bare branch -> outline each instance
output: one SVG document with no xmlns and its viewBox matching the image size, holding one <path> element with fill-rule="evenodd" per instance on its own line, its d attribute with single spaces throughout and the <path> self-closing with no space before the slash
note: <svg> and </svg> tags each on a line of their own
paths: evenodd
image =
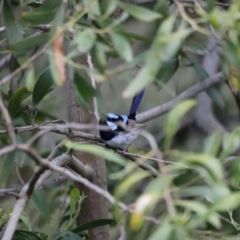
<svg viewBox="0 0 240 240">
<path fill-rule="evenodd" d="M 1 96 L 1 91 L 0 94 L 0 110 L 5 121 L 4 125 L 6 125 L 8 133 L 9 133 L 10 139 L 12 143 L 13 146 L 15 146 L 17 142 L 16 139 L 15 134 L 13 128 L 12 120 L 7 109 L 6 108 L 4 104 Z"/>
<path fill-rule="evenodd" d="M 8 65 L 11 59 L 11 56 L 13 55 L 9 54 L 7 56 L 3 57 L 0 61 L 0 71 L 7 65 Z"/>
<path fill-rule="evenodd" d="M 137 115 L 137 121 L 140 122 L 145 122 L 157 117 L 158 117 L 164 114 L 170 110 L 178 103 L 183 100 L 193 97 L 200 92 L 205 90 L 211 86 L 218 84 L 226 80 L 222 72 L 218 72 L 220 73 L 215 74 L 202 82 L 200 82 L 186 90 L 173 99 L 166 103 L 159 106 L 146 111 Z"/>
</svg>

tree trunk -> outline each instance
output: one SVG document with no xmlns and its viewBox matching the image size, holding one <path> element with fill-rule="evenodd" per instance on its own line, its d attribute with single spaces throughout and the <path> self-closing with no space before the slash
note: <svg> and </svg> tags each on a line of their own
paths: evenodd
<svg viewBox="0 0 240 240">
<path fill-rule="evenodd" d="M 86 197 L 83 201 L 80 213 L 77 220 L 77 224 L 80 225 L 96 219 L 108 218 L 108 204 L 105 199 L 98 194 L 92 190 L 82 185 L 77 183 L 76 185 L 79 189 L 81 193 L 82 191 Z M 69 121 L 81 124 L 85 124 L 88 123 L 93 124 L 97 124 L 97 121 L 94 115 L 81 106 L 76 98 L 74 91 L 74 87 L 73 80 L 69 76 L 68 85 L 68 113 Z M 106 189 L 106 171 L 105 160 L 96 156 L 89 154 L 76 151 L 72 154 L 80 161 L 92 167 L 95 172 L 95 175 L 91 181 L 95 184 L 104 189 Z M 104 226 L 90 230 L 90 237 L 94 240 L 109 240 L 109 230 L 108 226 Z M 77 61 L 82 64 L 87 65 L 87 59 L 85 56 L 81 56 Z M 89 104 L 91 112 L 94 112 L 93 100 Z M 97 134 L 97 130 L 86 130 L 87 133 Z M 83 141 L 85 140 L 78 139 L 75 141 Z"/>
</svg>

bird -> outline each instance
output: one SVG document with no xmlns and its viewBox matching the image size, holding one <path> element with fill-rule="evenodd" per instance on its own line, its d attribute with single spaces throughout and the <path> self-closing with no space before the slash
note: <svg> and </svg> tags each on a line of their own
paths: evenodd
<svg viewBox="0 0 240 240">
<path fill-rule="evenodd" d="M 133 97 L 133 98 L 130 110 L 129 115 L 122 115 L 110 113 L 105 113 L 105 119 L 100 119 L 99 124 L 101 126 L 106 126 L 110 129 L 104 130 L 99 129 L 99 133 L 101 138 L 108 146 L 117 148 L 122 149 L 124 149 L 124 151 L 127 151 L 129 146 L 135 141 L 138 136 L 139 132 L 139 129 L 145 126 L 144 124 L 138 123 L 137 123 L 136 119 L 137 111 L 141 101 L 144 94 L 145 89 L 143 89 Z"/>
</svg>

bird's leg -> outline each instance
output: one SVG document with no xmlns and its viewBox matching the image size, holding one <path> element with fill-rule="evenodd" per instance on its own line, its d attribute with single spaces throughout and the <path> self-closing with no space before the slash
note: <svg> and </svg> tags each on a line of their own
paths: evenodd
<svg viewBox="0 0 240 240">
<path fill-rule="evenodd" d="M 128 152 L 129 154 L 128 148 L 130 145 L 131 144 L 127 145 L 128 146 L 124 148 L 122 153 L 124 157 Z"/>
</svg>

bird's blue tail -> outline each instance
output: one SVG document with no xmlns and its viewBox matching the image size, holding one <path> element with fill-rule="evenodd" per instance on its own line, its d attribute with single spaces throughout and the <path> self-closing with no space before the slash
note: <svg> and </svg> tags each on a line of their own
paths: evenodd
<svg viewBox="0 0 240 240">
<path fill-rule="evenodd" d="M 139 93 L 134 96 L 132 102 L 129 115 L 128 118 L 131 119 L 135 120 L 135 119 L 137 112 L 139 106 L 141 101 L 144 94 L 145 89 L 143 89 L 143 90 L 139 92 Z"/>
</svg>

